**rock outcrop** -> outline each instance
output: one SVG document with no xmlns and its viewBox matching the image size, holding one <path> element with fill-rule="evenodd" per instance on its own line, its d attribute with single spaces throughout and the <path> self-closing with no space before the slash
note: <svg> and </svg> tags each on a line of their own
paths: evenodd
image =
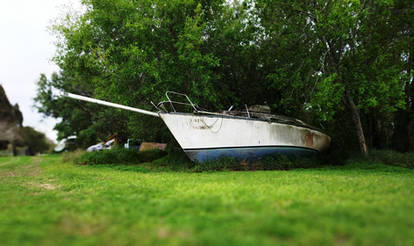
<svg viewBox="0 0 414 246">
<path fill-rule="evenodd" d="M 15 151 L 15 146 L 23 144 L 23 139 L 21 133 L 21 129 L 23 121 L 23 117 L 18 105 L 12 106 L 9 101 L 2 86 L 0 84 L 0 150 L 10 148 L 10 145 Z"/>
</svg>

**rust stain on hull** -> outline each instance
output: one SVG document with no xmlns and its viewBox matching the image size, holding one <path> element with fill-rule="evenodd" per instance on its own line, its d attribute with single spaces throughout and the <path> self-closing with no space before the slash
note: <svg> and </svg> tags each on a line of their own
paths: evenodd
<svg viewBox="0 0 414 246">
<path fill-rule="evenodd" d="M 305 137 L 305 144 L 308 148 L 309 147 L 313 146 L 313 140 L 314 134 L 312 132 L 308 131 L 307 130 Z"/>
</svg>

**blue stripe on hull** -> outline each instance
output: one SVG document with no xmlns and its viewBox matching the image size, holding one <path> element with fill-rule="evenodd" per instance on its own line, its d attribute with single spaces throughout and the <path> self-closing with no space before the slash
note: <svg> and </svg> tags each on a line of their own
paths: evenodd
<svg viewBox="0 0 414 246">
<path fill-rule="evenodd" d="M 314 154 L 319 152 L 309 148 L 296 147 L 288 146 L 271 146 L 269 147 L 247 147 L 225 148 L 219 148 L 197 149 L 185 149 L 184 151 L 191 160 L 201 162 L 212 160 L 211 161 L 217 160 L 221 158 L 227 157 L 236 159 L 238 161 L 253 161 L 258 160 L 266 156 L 271 155 L 277 154 L 288 155 L 296 155 L 305 156 Z"/>
</svg>

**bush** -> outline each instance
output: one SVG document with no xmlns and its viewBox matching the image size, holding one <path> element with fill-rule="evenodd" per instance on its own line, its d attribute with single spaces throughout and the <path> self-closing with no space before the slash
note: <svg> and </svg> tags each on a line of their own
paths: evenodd
<svg viewBox="0 0 414 246">
<path fill-rule="evenodd" d="M 388 165 L 399 166 L 409 168 L 414 168 L 414 154 L 413 152 L 407 153 L 403 153 L 397 152 L 390 150 L 370 150 L 368 155 L 366 156 L 362 156 L 361 159 L 366 161 L 379 163 L 383 163 Z"/>
<path fill-rule="evenodd" d="M 260 160 L 252 162 L 242 161 L 237 161 L 232 158 L 222 158 L 216 161 L 208 161 L 201 163 L 196 163 L 192 169 L 194 171 L 200 172 L 205 171 L 233 170 L 287 170 L 295 168 L 307 168 L 320 166 L 325 164 L 319 155 L 306 157 L 302 156 L 286 155 L 272 155 L 264 158 Z"/>
<path fill-rule="evenodd" d="M 304 156 L 288 155 L 274 155 L 263 158 L 261 161 L 262 167 L 265 170 L 287 170 L 295 168 L 307 168 L 316 167 L 327 164 L 323 158 L 321 158 L 321 155 Z"/>
<path fill-rule="evenodd" d="M 166 151 L 156 150 L 140 151 L 133 149 L 113 148 L 115 149 L 90 152 L 86 152 L 82 154 L 73 161 L 77 164 L 87 165 L 94 164 L 112 164 L 116 163 L 131 164 L 136 163 L 151 162 L 162 157 L 166 155 Z"/>
<path fill-rule="evenodd" d="M 196 162 L 192 168 L 192 171 L 198 172 L 209 171 L 232 170 L 238 170 L 243 169 L 248 170 L 249 168 L 244 164 L 248 164 L 247 163 L 241 162 L 241 163 L 236 161 L 232 158 L 220 158 L 219 160 L 213 161 L 206 161 L 201 163 L 197 162 Z"/>
<path fill-rule="evenodd" d="M 86 153 L 84 150 L 78 149 L 74 151 L 65 151 L 62 155 L 62 161 L 65 163 L 70 162 L 74 162 L 79 159 L 82 155 Z"/>
<path fill-rule="evenodd" d="M 27 152 L 26 154 L 30 155 L 34 155 L 40 153 L 42 153 L 51 152 L 54 146 L 54 143 L 50 140 L 48 140 L 44 133 L 38 131 L 31 127 L 24 127 L 20 129 L 24 140 L 24 144 L 28 147 Z"/>
<path fill-rule="evenodd" d="M 151 166 L 156 169 L 164 169 L 176 171 L 187 171 L 191 169 L 194 165 L 182 150 L 178 150 L 170 150 L 167 155 L 161 158 L 156 160 L 151 163 Z"/>
<path fill-rule="evenodd" d="M 414 168 L 414 153 L 400 153 L 388 150 L 371 150 L 367 156 L 357 154 L 346 156 L 341 153 L 328 153 L 310 156 L 274 155 L 268 156 L 258 161 L 253 162 L 237 161 L 232 158 L 222 158 L 216 161 L 207 161 L 200 163 L 194 163 L 190 161 L 183 151 L 171 151 L 168 153 L 160 150 L 140 151 L 130 149 L 116 148 L 116 149 L 93 152 L 76 151 L 76 152 L 65 153 L 63 156 L 64 161 L 72 160 L 77 164 L 89 165 L 94 164 L 131 164 L 146 163 L 144 167 L 153 170 L 176 171 L 185 171 L 202 172 L 207 171 L 236 170 L 288 170 L 296 168 L 307 168 L 318 167 L 326 165 L 343 165 L 350 162 L 371 163 L 379 163 L 410 168 Z"/>
<path fill-rule="evenodd" d="M 297 168 L 308 168 L 326 166 L 344 165 L 350 162 L 373 163 L 380 163 L 388 165 L 399 166 L 409 168 L 414 168 L 414 153 L 402 153 L 389 150 L 371 150 L 367 156 L 359 154 L 351 154 L 343 152 L 336 152 L 326 153 L 308 156 L 282 155 L 272 155 L 255 162 L 239 162 L 229 158 L 225 158 L 214 161 L 208 161 L 201 163 L 195 163 L 192 169 L 194 171 L 208 171 L 231 170 L 287 170 Z"/>
</svg>

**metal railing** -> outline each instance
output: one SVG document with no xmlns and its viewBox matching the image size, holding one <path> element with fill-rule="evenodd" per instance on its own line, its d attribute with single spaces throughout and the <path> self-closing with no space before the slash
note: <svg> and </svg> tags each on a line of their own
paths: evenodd
<svg viewBox="0 0 414 246">
<path fill-rule="evenodd" d="M 164 104 L 169 104 L 172 110 L 172 111 L 177 112 L 176 108 L 174 105 L 174 104 L 181 105 L 190 106 L 193 110 L 194 113 L 198 113 L 200 112 L 195 105 L 187 95 L 185 94 L 172 91 L 167 91 L 165 94 L 165 95 L 167 99 L 166 101 L 162 101 L 158 103 L 156 107 L 159 109 L 163 108 L 163 111 L 168 112 L 170 111 L 168 110 L 167 110 Z M 184 97 L 187 101 L 188 102 L 178 101 L 171 100 L 171 95 L 179 96 Z"/>
<path fill-rule="evenodd" d="M 191 100 L 186 94 L 172 91 L 166 91 L 165 95 L 167 99 L 166 101 L 162 101 L 160 102 L 156 105 L 153 104 L 158 110 L 166 112 L 177 112 L 176 106 L 174 106 L 174 104 L 178 105 L 182 105 L 191 107 L 193 111 L 193 113 L 204 114 L 223 116 L 229 116 L 230 114 L 206 111 L 204 110 L 200 110 Z M 186 101 L 179 101 L 171 100 L 171 95 L 180 96 L 180 97 L 184 97 Z M 245 105 L 246 109 L 245 113 L 247 118 L 251 118 L 250 112 L 249 111 L 247 107 L 247 105 Z M 171 110 L 168 110 L 165 106 L 165 104 L 168 104 L 171 108 Z M 228 110 L 230 111 L 232 107 Z"/>
</svg>

